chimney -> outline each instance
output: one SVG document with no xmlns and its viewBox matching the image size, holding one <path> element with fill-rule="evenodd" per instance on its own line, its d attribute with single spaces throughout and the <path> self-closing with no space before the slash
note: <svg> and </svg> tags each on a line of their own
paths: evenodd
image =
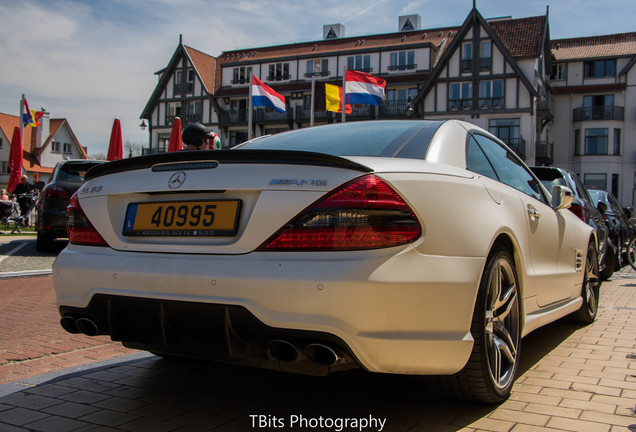
<svg viewBox="0 0 636 432">
<path fill-rule="evenodd" d="M 328 25 L 323 25 L 323 40 L 336 39 L 345 37 L 345 28 L 343 24 L 332 24 Z"/>
<path fill-rule="evenodd" d="M 421 24 L 421 19 L 420 15 L 415 14 L 415 15 L 400 16 L 398 20 L 399 24 L 398 30 L 399 32 L 420 30 Z"/>
<path fill-rule="evenodd" d="M 49 136 L 50 132 L 50 113 L 45 111 L 44 115 L 37 121 L 40 123 L 40 126 L 36 128 L 35 139 L 35 148 L 41 148 L 44 143 Z"/>
</svg>

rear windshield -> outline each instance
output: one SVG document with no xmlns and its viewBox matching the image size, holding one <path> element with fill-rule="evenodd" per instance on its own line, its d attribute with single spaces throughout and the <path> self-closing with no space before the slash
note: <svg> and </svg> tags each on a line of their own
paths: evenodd
<svg viewBox="0 0 636 432">
<path fill-rule="evenodd" d="M 442 122 L 428 121 L 372 121 L 368 122 L 352 122 L 305 128 L 256 139 L 245 143 L 236 149 L 260 149 L 306 151 L 322 153 L 338 156 L 367 156 L 417 158 L 424 158 L 431 138 Z"/>
<path fill-rule="evenodd" d="M 62 166 L 58 174 L 58 181 L 64 182 L 77 183 L 83 183 L 85 175 L 88 170 L 89 169 L 98 164 L 99 163 L 83 163 L 67 163 Z"/>
</svg>

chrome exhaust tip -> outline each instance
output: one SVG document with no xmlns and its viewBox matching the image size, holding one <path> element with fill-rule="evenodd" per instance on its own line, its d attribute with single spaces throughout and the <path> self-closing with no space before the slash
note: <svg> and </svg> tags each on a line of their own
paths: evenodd
<svg viewBox="0 0 636 432">
<path fill-rule="evenodd" d="M 329 346 L 317 343 L 306 345 L 304 351 L 304 355 L 311 361 L 321 366 L 332 366 L 339 362 L 342 358 L 336 351 Z"/>
<path fill-rule="evenodd" d="M 73 334 L 77 334 L 81 332 L 78 328 L 76 319 L 72 317 L 67 315 L 68 316 L 63 316 L 60 320 L 60 324 L 63 329 L 69 333 Z"/>
<path fill-rule="evenodd" d="M 81 318 L 76 321 L 77 328 L 80 332 L 88 336 L 93 336 L 97 335 L 98 331 L 97 325 L 91 320 L 87 318 Z"/>
<path fill-rule="evenodd" d="M 273 359 L 285 362 L 292 362 L 297 360 L 299 355 L 298 349 L 291 343 L 287 341 L 281 340 L 271 340 L 267 345 L 266 351 L 269 357 Z"/>
</svg>

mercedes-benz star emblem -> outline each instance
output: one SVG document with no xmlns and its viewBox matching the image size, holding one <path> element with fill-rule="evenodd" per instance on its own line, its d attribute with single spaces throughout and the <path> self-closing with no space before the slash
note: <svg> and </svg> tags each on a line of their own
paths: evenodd
<svg viewBox="0 0 636 432">
<path fill-rule="evenodd" d="M 180 171 L 175 173 L 170 177 L 168 186 L 172 189 L 176 189 L 182 186 L 186 179 L 186 175 L 184 171 Z"/>
</svg>

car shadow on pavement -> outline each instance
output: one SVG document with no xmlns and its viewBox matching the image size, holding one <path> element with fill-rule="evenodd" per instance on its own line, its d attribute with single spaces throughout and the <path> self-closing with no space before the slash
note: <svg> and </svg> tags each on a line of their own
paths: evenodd
<svg viewBox="0 0 636 432">
<path fill-rule="evenodd" d="M 5 407 L 0 425 L 7 421 L 14 426 L 46 430 L 47 425 L 65 424 L 65 429 L 173 430 L 185 426 L 193 430 L 244 431 L 271 430 L 338 430 L 336 421 L 385 421 L 384 431 L 454 431 L 468 427 L 492 412 L 498 406 L 458 401 L 444 398 L 428 392 L 421 377 L 378 374 L 357 370 L 335 373 L 325 377 L 314 377 L 186 359 L 165 359 L 147 354 L 136 360 L 113 362 L 105 366 L 89 368 L 78 372 L 67 372 L 45 382 L 0 398 L 0 407 Z M 581 326 L 560 322 L 537 330 L 524 339 L 519 376 L 531 368 Z M 37 410 L 37 414 L 16 418 L 17 410 Z M 372 427 L 366 430 L 380 430 L 379 423 Z M 339 430 L 360 430 L 344 427 Z"/>
</svg>

